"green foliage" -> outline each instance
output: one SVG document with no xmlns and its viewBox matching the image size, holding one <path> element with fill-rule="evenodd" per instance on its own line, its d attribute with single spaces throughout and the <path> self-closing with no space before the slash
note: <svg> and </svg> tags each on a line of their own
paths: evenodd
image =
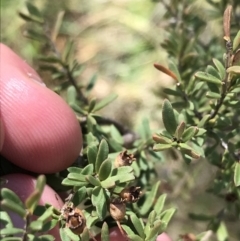
<svg viewBox="0 0 240 241">
<path fill-rule="evenodd" d="M 59 13 L 53 26 L 49 29 L 48 18 L 40 9 L 28 1 L 26 5 L 28 13 L 19 13 L 20 17 L 28 22 L 24 35 L 41 43 L 45 53 L 38 56 L 40 71 L 48 71 L 56 84 L 54 89 L 57 93 L 65 96 L 68 103 L 75 113 L 83 132 L 84 143 L 80 163 L 76 162 L 64 172 L 56 175 L 54 180 L 60 188 L 64 186 L 71 192 L 62 210 L 55 210 L 51 205 L 37 206 L 46 181 L 44 176 L 39 176 L 35 190 L 24 203 L 11 190 L 3 188 L 1 192 L 1 213 L 0 220 L 4 227 L 1 231 L 0 237 L 6 241 L 11 239 L 13 235 L 20 234 L 22 238 L 14 237 L 14 240 L 32 240 L 41 231 L 46 232 L 59 224 L 61 240 L 89 240 L 91 231 L 101 227 L 101 237 L 103 241 L 109 241 L 109 229 L 117 224 L 124 230 L 129 240 L 155 241 L 158 235 L 167 229 L 169 223 L 176 211 L 173 207 L 165 209 L 166 194 L 160 194 L 160 183 L 156 168 L 162 156 L 161 151 L 166 151 L 167 155 L 179 156 L 189 167 L 193 159 L 206 160 L 217 169 L 216 174 L 207 191 L 226 202 L 216 214 L 198 214 L 193 211 L 188 215 L 192 220 L 208 222 L 206 232 L 198 234 L 179 234 L 179 240 L 206 240 L 214 233 L 218 241 L 230 241 L 227 223 L 227 214 L 231 213 L 237 221 L 240 216 L 239 193 L 240 179 L 239 150 L 240 146 L 239 127 L 240 118 L 239 105 L 240 83 L 239 51 L 240 39 L 239 26 L 237 22 L 239 3 L 233 0 L 233 8 L 227 7 L 227 1 L 201 1 L 207 8 L 202 17 L 203 8 L 198 7 L 199 1 L 172 1 L 160 3 L 167 10 L 163 16 L 167 31 L 167 37 L 161 44 L 167 53 L 168 67 L 155 63 L 155 68 L 174 79 L 173 86 L 164 87 L 160 93 L 154 91 L 163 102 L 161 109 L 163 128 L 154 132 L 148 120 L 144 118 L 137 135 L 118 122 L 102 116 L 100 111 L 116 99 L 117 95 L 113 93 L 100 100 L 94 96 L 93 90 L 97 82 L 97 74 L 93 73 L 85 82 L 80 79 L 86 66 L 76 60 L 76 47 L 74 39 L 68 38 L 63 49 L 59 51 L 57 47 L 57 40 L 64 28 L 63 14 Z M 68 225 L 68 215 L 81 209 L 87 223 L 78 233 Z M 221 18 L 223 14 L 224 34 L 217 34 L 202 31 L 210 20 Z M 123 215 L 121 223 L 110 214 L 111 203 L 126 205 L 127 211 Z M 15 228 L 6 210 L 10 210 L 20 216 L 26 224 L 24 229 Z M 136 198 L 132 192 L 129 199 L 123 195 L 131 186 L 143 188 L 144 195 Z M 122 160 L 123 166 L 116 161 L 126 148 L 137 159 L 130 165 L 126 164 L 131 155 L 126 155 L 126 159 Z M 53 240 L 52 235 L 38 235 L 38 240 Z M 33 215 L 39 216 L 36 220 L 28 222 Z M 226 43 L 225 50 L 222 46 L 222 36 Z M 126 142 L 126 136 L 131 136 L 130 142 Z M 206 40 L 205 35 L 211 35 Z M 224 53 L 224 60 L 220 59 Z"/>
</svg>

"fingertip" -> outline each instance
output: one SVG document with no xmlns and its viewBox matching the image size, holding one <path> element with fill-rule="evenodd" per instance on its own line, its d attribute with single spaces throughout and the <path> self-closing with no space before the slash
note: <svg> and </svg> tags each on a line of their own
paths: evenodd
<svg viewBox="0 0 240 241">
<path fill-rule="evenodd" d="M 158 236 L 156 241 L 172 241 L 169 236 L 165 233 L 163 233 Z"/>
<path fill-rule="evenodd" d="M 30 171 L 40 173 L 54 173 L 65 169 L 73 163 L 77 158 L 80 152 L 82 145 L 82 138 L 81 129 L 74 113 L 62 98 L 47 88 L 44 88 L 35 81 L 32 80 L 26 72 L 26 70 L 34 76 L 36 72 L 7 47 L 1 44 L 1 63 L 4 67 L 1 73 L 1 114 L 5 132 L 5 136 L 1 152 L 8 160 L 21 167 Z M 9 56 L 6 62 L 3 60 Z"/>
<path fill-rule="evenodd" d="M 41 78 L 38 74 L 32 67 L 28 65 L 26 61 L 25 61 L 21 58 L 7 46 L 1 43 L 0 44 L 0 64 L 1 72 L 2 72 L 6 71 L 4 67 L 5 66 L 14 66 L 18 68 L 29 80 L 34 81 L 39 84 L 43 86 L 46 86 L 43 82 Z"/>
</svg>

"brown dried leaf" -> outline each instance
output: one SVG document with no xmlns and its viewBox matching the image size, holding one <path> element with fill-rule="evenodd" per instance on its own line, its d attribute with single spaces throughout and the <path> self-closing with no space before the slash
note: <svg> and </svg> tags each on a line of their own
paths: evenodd
<svg viewBox="0 0 240 241">
<path fill-rule="evenodd" d="M 159 64 L 154 64 L 154 67 L 160 71 L 168 75 L 174 79 L 174 80 L 178 81 L 178 80 L 175 74 L 171 71 L 165 67 Z"/>
<path fill-rule="evenodd" d="M 229 5 L 224 12 L 223 19 L 223 23 L 224 35 L 224 39 L 227 41 L 231 40 L 230 39 L 230 23 L 231 19 L 232 7 L 233 6 Z"/>
</svg>

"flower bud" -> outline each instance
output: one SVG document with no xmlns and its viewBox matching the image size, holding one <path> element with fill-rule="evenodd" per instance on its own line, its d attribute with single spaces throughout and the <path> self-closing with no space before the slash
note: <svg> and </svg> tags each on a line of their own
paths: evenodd
<svg viewBox="0 0 240 241">
<path fill-rule="evenodd" d="M 124 217 L 126 212 L 126 207 L 125 203 L 119 202 L 120 201 L 117 201 L 110 203 L 109 211 L 113 219 L 117 221 L 121 221 Z"/>
</svg>

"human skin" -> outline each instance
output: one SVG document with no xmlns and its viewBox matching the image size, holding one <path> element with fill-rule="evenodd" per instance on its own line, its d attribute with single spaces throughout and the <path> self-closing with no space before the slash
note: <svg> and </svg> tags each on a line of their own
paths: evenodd
<svg viewBox="0 0 240 241">
<path fill-rule="evenodd" d="M 30 171 L 38 173 L 54 173 L 65 169 L 73 163 L 77 158 L 80 152 L 82 144 L 82 136 L 80 126 L 73 112 L 61 97 L 56 94 L 45 86 L 36 72 L 24 61 L 7 47 L 1 43 L 0 48 L 0 61 L 1 71 L 0 75 L 1 105 L 0 113 L 1 125 L 2 140 L 1 139 L 2 147 L 1 154 L 10 161 L 19 166 Z"/>
<path fill-rule="evenodd" d="M 73 112 L 65 102 L 60 97 L 50 90 L 46 88 L 38 74 L 24 61 L 5 45 L 0 44 L 0 144 L 1 155 L 5 156 L 8 160 L 29 171 L 40 173 L 53 173 L 65 169 L 73 163 L 79 154 L 82 144 L 82 139 L 81 130 Z M 10 174 L 7 179 L 9 180 L 8 188 L 16 191 L 18 195 L 26 197 L 33 189 L 34 177 L 23 178 L 22 174 Z M 49 202 L 57 208 L 62 205 L 62 201 L 56 200 L 56 194 L 50 187 L 46 187 L 48 191 L 44 192 L 42 198 L 42 203 Z M 113 228 L 110 232 L 111 241 L 126 241 L 117 228 Z M 171 241 L 167 235 L 163 234 L 158 237 L 156 241 Z M 18 185 L 22 180 L 25 180 L 24 184 Z M 61 241 L 56 235 L 56 241 Z"/>
</svg>

